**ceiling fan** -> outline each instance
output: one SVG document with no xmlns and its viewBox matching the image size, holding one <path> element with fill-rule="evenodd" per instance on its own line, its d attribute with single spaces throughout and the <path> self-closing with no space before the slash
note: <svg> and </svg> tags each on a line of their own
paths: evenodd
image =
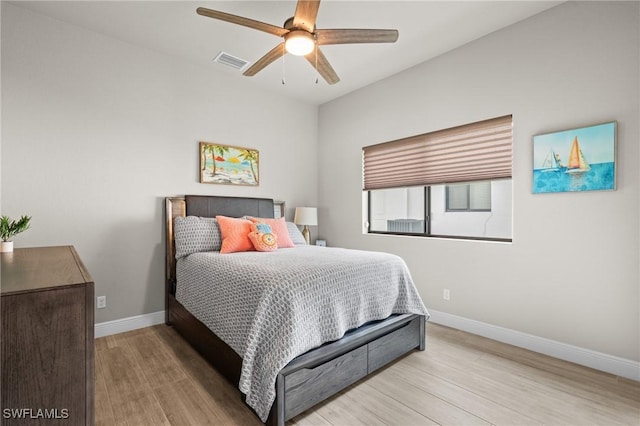
<svg viewBox="0 0 640 426">
<path fill-rule="evenodd" d="M 398 38 L 398 31 L 394 29 L 316 29 L 315 23 L 321 0 L 298 0 L 294 16 L 286 20 L 282 27 L 227 13 L 201 7 L 197 8 L 197 13 L 204 16 L 244 26 L 272 34 L 284 38 L 284 41 L 275 47 L 257 61 L 242 74 L 246 76 L 253 76 L 286 53 L 305 57 L 328 84 L 336 84 L 340 79 L 318 46 L 323 45 L 363 43 L 394 43 Z"/>
</svg>

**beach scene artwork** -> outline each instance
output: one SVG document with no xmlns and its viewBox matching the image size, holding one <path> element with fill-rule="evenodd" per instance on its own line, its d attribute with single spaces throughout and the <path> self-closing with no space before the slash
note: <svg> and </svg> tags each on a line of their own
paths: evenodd
<svg viewBox="0 0 640 426">
<path fill-rule="evenodd" d="M 534 152 L 533 183 L 533 193 L 541 193 L 610 190 L 615 189 L 615 165 L 616 121 L 597 125 L 546 134 L 537 135 L 533 137 Z"/>
<path fill-rule="evenodd" d="M 219 144 L 204 142 L 200 142 L 200 183 L 248 185 L 255 186 L 259 184 L 259 154 L 258 150 Z"/>
</svg>

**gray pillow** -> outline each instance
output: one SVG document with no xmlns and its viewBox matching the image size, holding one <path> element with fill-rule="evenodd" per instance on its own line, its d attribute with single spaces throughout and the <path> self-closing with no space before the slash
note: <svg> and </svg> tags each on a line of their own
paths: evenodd
<svg viewBox="0 0 640 426">
<path fill-rule="evenodd" d="M 292 222 L 286 222 L 288 232 L 290 237 L 292 241 L 295 245 L 306 245 L 306 241 L 298 227 Z"/>
<path fill-rule="evenodd" d="M 196 252 L 215 251 L 220 251 L 222 240 L 219 226 L 216 218 L 209 218 L 193 216 L 175 217 L 174 223 L 175 258 L 178 259 Z"/>
</svg>

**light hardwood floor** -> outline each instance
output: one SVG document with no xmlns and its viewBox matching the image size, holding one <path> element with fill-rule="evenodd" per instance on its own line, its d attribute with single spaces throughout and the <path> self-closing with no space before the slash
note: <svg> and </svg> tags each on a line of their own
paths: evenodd
<svg viewBox="0 0 640 426">
<path fill-rule="evenodd" d="M 366 379 L 357 383 L 329 400 L 290 421 L 287 425 L 490 425 L 640 425 L 640 383 L 610 375 L 459 331 L 427 323 L 427 351 L 415 351 Z M 211 367 L 170 327 L 159 325 L 152 327 L 96 339 L 96 382 L 95 387 L 96 425 L 260 425 L 259 419 L 241 402 L 240 393 Z"/>
</svg>

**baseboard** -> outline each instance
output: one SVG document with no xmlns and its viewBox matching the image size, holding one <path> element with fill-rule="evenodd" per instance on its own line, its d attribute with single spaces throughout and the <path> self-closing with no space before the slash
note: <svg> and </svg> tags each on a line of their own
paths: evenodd
<svg viewBox="0 0 640 426">
<path fill-rule="evenodd" d="M 640 381 L 640 363 L 638 362 L 563 343 L 509 329 L 430 309 L 430 322 L 450 327 L 540 353 L 619 376 L 634 380 Z M 94 333 L 97 338 L 164 323 L 165 319 L 165 310 L 152 313 L 96 324 Z"/>
<path fill-rule="evenodd" d="M 438 324 L 461 330 L 515 346 L 602 371 L 618 376 L 640 381 L 640 362 L 630 360 L 544 338 L 493 325 L 430 309 L 431 316 L 429 321 Z"/>
<path fill-rule="evenodd" d="M 152 313 L 146 314 L 95 324 L 94 331 L 95 338 L 103 337 L 111 335 L 134 330 L 164 323 L 165 321 L 165 311 L 160 311 Z"/>
</svg>

